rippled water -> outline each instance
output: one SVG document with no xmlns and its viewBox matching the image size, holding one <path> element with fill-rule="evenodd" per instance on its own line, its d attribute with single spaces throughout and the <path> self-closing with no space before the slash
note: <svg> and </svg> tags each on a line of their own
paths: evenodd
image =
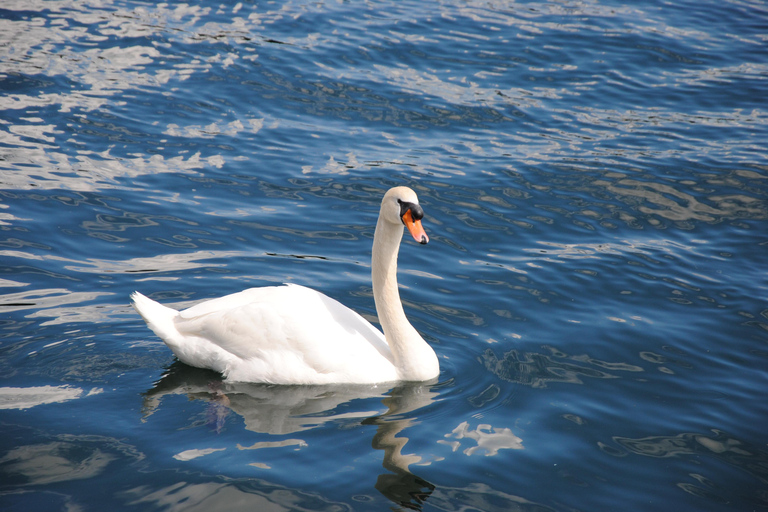
<svg viewBox="0 0 768 512">
<path fill-rule="evenodd" d="M 768 269 L 765 255 L 768 242 L 768 100 L 768 10 L 763 2 L 379 2 L 161 3 L 100 0 L 6 0 L 0 8 L 0 452 L 0 507 L 4 510 L 563 510 L 754 510 L 768 508 Z M 370 246 L 380 198 L 386 188 L 405 183 L 418 191 L 431 244 L 403 243 L 400 264 L 401 291 L 411 322 L 436 349 L 443 369 L 437 384 L 394 387 L 284 387 L 236 384 L 178 363 L 127 304 L 133 289 L 177 307 L 250 287 L 290 281 L 318 288 L 375 321 L 370 282 Z"/>
</svg>

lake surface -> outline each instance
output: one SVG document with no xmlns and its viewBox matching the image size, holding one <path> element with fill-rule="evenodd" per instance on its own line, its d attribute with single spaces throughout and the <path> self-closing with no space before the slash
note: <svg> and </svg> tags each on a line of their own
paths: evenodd
<svg viewBox="0 0 768 512">
<path fill-rule="evenodd" d="M 768 502 L 768 8 L 763 1 L 587 2 L 147 2 L 100 0 L 5 0 L 0 8 L 0 507 L 5 511 L 300 511 L 433 510 L 437 511 L 766 510 Z M 385 386 L 284 387 L 222 382 L 220 375 L 182 365 L 128 305 L 134 289 L 177 308 L 246 288 L 288 282 L 315 287 L 375 321 L 370 275 L 371 242 L 381 196 L 394 185 L 408 185 L 419 193 L 430 244 L 402 243 L 399 277 L 406 313 L 441 359 L 437 383 Z"/>
</svg>

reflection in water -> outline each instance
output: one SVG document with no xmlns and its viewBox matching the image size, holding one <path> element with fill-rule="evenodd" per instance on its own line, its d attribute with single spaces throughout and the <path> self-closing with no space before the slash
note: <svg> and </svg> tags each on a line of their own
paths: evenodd
<svg viewBox="0 0 768 512">
<path fill-rule="evenodd" d="M 246 482 L 240 481 L 222 483 L 215 481 L 200 483 L 180 482 L 155 490 L 150 490 L 148 486 L 137 487 L 125 493 L 129 505 L 140 506 L 139 510 L 150 508 L 159 508 L 171 512 L 181 511 L 188 512 L 206 512 L 224 510 L 229 512 L 278 511 L 296 510 L 336 512 L 350 510 L 345 504 L 330 501 L 317 495 L 277 486 L 256 480 Z"/>
<path fill-rule="evenodd" d="M 712 455 L 726 462 L 743 468 L 765 483 L 768 483 L 768 452 L 731 437 L 724 432 L 714 429 L 715 436 L 710 436 L 693 433 L 684 433 L 673 436 L 654 436 L 636 439 L 614 436 L 614 441 L 627 450 L 632 453 L 658 458 L 676 457 L 681 455 L 704 454 Z"/>
<path fill-rule="evenodd" d="M 452 511 L 514 512 L 554 512 L 554 509 L 544 505 L 530 501 L 524 498 L 496 490 L 484 484 L 474 483 L 465 487 L 459 488 L 439 488 L 431 497 L 430 504 L 439 510 Z"/>
<path fill-rule="evenodd" d="M 486 350 L 482 357 L 482 361 L 487 369 L 501 379 L 526 385 L 536 388 L 545 388 L 549 382 L 562 382 L 582 384 L 581 377 L 600 378 L 618 378 L 618 376 L 604 370 L 637 372 L 644 371 L 640 367 L 624 363 L 611 363 L 594 359 L 585 355 L 571 356 L 548 346 L 550 355 L 512 350 L 506 353 L 500 360 L 491 349 Z"/>
<path fill-rule="evenodd" d="M 209 402 L 208 421 L 218 432 L 231 410 L 243 418 L 246 430 L 273 435 L 286 435 L 308 430 L 341 419 L 357 419 L 367 425 L 375 425 L 377 429 L 372 441 L 373 448 L 384 451 L 383 467 L 389 472 L 379 475 L 375 485 L 377 490 L 392 501 L 406 508 L 419 509 L 434 489 L 434 485 L 410 472 L 409 466 L 422 460 L 418 455 L 402 453 L 403 448 L 408 441 L 407 437 L 397 436 L 417 421 L 410 414 L 433 402 L 438 395 L 427 383 L 403 383 L 390 390 L 374 386 L 327 385 L 323 386 L 280 386 L 257 384 L 223 382 L 219 374 L 189 367 L 177 362 L 171 369 L 152 389 L 145 393 L 143 412 L 145 421 L 161 404 L 164 396 L 181 394 Z M 342 404 L 355 400 L 380 397 L 387 410 L 381 414 L 377 411 L 357 411 L 333 414 Z M 307 446 L 306 442 L 300 439 L 288 439 L 274 442 L 260 442 L 250 446 L 237 445 L 240 450 Z M 219 450 L 210 448 L 183 451 L 175 456 L 178 460 L 190 460 Z"/>
<path fill-rule="evenodd" d="M 186 461 L 190 460 L 207 455 L 219 451 L 223 451 L 227 448 L 211 448 L 207 449 L 196 449 L 186 450 L 175 455 L 174 459 L 182 461 Z"/>
<path fill-rule="evenodd" d="M 461 440 L 465 439 L 471 439 L 475 441 L 477 445 L 465 449 L 463 453 L 469 456 L 474 454 L 480 450 L 484 452 L 485 456 L 493 456 L 497 455 L 499 450 L 504 449 L 525 449 L 522 445 L 522 439 L 514 435 L 509 428 L 495 428 L 488 424 L 480 424 L 476 429 L 471 430 L 467 421 L 460 423 L 451 433 L 445 435 L 446 438 L 453 438 L 460 441 L 451 441 L 439 440 L 438 443 L 445 444 L 451 447 L 454 452 L 458 450 L 461 446 Z"/>
<path fill-rule="evenodd" d="M 150 390 L 145 393 L 143 411 L 145 420 L 159 407 L 163 398 L 168 395 L 184 395 L 209 402 L 208 416 L 209 424 L 219 429 L 230 410 L 243 418 L 246 430 L 273 435 L 291 434 L 315 428 L 325 423 L 345 418 L 358 418 L 362 420 L 373 415 L 378 411 L 358 411 L 350 413 L 328 414 L 342 404 L 357 399 L 384 397 L 386 389 L 373 386 L 281 386 L 258 384 L 223 382 L 220 374 L 192 368 L 176 361 L 165 376 Z"/>
<path fill-rule="evenodd" d="M 79 138 L 88 138 L 94 133 L 103 132 L 116 141 L 126 136 L 124 127 L 101 120 L 97 114 L 83 115 L 101 110 L 107 105 L 117 109 L 124 105 L 129 91 L 158 88 L 183 81 L 196 72 L 206 73 L 213 66 L 226 67 L 227 63 L 195 62 L 177 68 L 152 65 L 163 60 L 162 45 L 140 45 L 149 38 L 159 41 L 171 34 L 192 34 L 185 31 L 165 30 L 167 25 L 175 26 L 185 17 L 187 27 L 198 23 L 206 10 L 194 7 L 168 11 L 156 5 L 151 14 L 142 8 L 135 9 L 106 2 L 99 5 L 67 0 L 52 2 L 33 0 L 28 2 L 6 2 L 2 5 L 11 13 L 13 21 L 6 15 L 3 20 L 0 53 L 4 73 L 19 81 L 11 94 L 0 94 L 0 108 L 8 112 L 21 112 L 4 130 L 0 130 L 0 142 L 12 149 L 4 154 L 4 162 L 16 171 L 4 175 L 5 185 L 17 190 L 40 189 L 90 191 L 114 187 L 114 179 L 135 177 L 148 174 L 185 172 L 195 174 L 209 166 L 219 167 L 224 164 L 221 155 L 202 156 L 198 153 L 168 157 L 158 154 L 110 155 L 112 147 L 96 146 L 96 150 Z M 51 108 L 63 113 L 75 112 L 68 122 L 50 123 L 45 110 Z M 57 78 L 69 84 L 67 88 L 55 87 Z M 49 78 L 41 83 L 31 77 Z"/>
<path fill-rule="evenodd" d="M 0 467 L 4 473 L 9 474 L 16 478 L 23 478 L 28 485 L 41 485 L 72 480 L 77 480 L 91 478 L 101 473 L 116 457 L 97 448 L 90 450 L 83 450 L 81 445 L 69 442 L 54 442 L 52 443 L 22 446 L 11 450 L 0 460 Z"/>
<path fill-rule="evenodd" d="M 31 309 L 38 310 L 71 304 L 86 302 L 95 300 L 102 296 L 108 296 L 112 293 L 96 292 L 71 292 L 62 288 L 46 289 L 30 290 L 8 294 L 0 295 L 0 307 L 2 307 L 4 313 Z M 0 251 L 0 256 L 5 256 L 4 251 Z"/>
<path fill-rule="evenodd" d="M 21 410 L 45 404 L 58 403 L 102 393 L 103 388 L 92 388 L 90 392 L 87 392 L 81 388 L 67 385 L 59 386 L 40 386 L 20 388 L 18 387 L 0 387 L 0 409 L 16 409 Z"/>
<path fill-rule="evenodd" d="M 183 395 L 208 402 L 207 423 L 216 431 L 221 431 L 229 415 L 234 413 L 241 417 L 247 430 L 279 436 L 307 431 L 341 419 L 352 419 L 377 428 L 371 442 L 373 448 L 384 452 L 382 464 L 386 471 L 377 477 L 375 487 L 381 494 L 400 507 L 419 511 L 427 500 L 436 494 L 451 511 L 461 503 L 471 506 L 483 502 L 488 510 L 545 509 L 522 498 L 494 491 L 479 484 L 462 489 L 440 489 L 432 483 L 412 473 L 409 467 L 415 464 L 427 465 L 442 458 L 426 461 L 418 454 L 403 452 L 410 439 L 402 434 L 419 421 L 415 413 L 434 402 L 439 394 L 430 383 L 402 383 L 389 390 L 381 387 L 340 385 L 314 386 L 282 386 L 225 382 L 218 373 L 189 367 L 176 361 L 166 375 L 144 394 L 144 422 L 161 406 L 164 398 L 170 395 Z M 440 439 L 437 443 L 447 445 L 455 452 L 467 441 L 474 444 L 461 451 L 467 455 L 497 456 L 500 450 L 523 449 L 522 440 L 509 429 L 482 424 L 472 429 L 468 422 L 463 422 L 445 436 L 451 441 Z M 193 500 L 201 509 L 211 503 L 218 503 L 218 495 L 241 492 L 229 486 L 210 488 L 213 484 L 160 490 L 148 494 L 136 502 L 158 501 L 181 504 L 179 492 L 196 494 Z M 237 444 L 237 450 L 254 450 L 279 448 L 304 449 L 309 445 L 300 438 L 293 437 L 272 441 L 263 441 L 248 445 Z M 343 405 L 359 399 L 381 399 L 386 411 L 358 410 Z M 175 454 L 176 460 L 187 461 L 227 449 L 200 447 Z M 504 504 L 491 507 L 488 496 Z M 268 469 L 268 464 L 252 463 L 256 467 Z"/>
<path fill-rule="evenodd" d="M 741 441 L 720 430 L 713 429 L 714 436 L 695 433 L 683 433 L 671 436 L 651 436 L 637 439 L 615 436 L 613 441 L 630 453 L 656 458 L 666 458 L 690 455 L 706 455 L 740 469 L 751 475 L 763 485 L 768 484 L 768 453 L 765 449 Z M 690 474 L 698 483 L 680 482 L 676 485 L 681 489 L 692 494 L 718 500 L 723 499 L 713 494 L 711 485 L 707 483 L 705 477 L 697 474 Z M 768 503 L 764 491 L 754 488 L 751 497 L 764 508 Z M 615 456 L 624 456 L 624 452 L 600 442 L 599 447 L 605 452 Z"/>
<path fill-rule="evenodd" d="M 683 185 L 676 188 L 667 184 L 648 182 L 630 179 L 619 179 L 615 184 L 605 180 L 597 180 L 592 183 L 596 186 L 602 186 L 618 197 L 637 199 L 640 204 L 637 207 L 638 211 L 646 215 L 655 215 L 672 221 L 683 222 L 695 220 L 707 222 L 714 222 L 723 218 L 745 218 L 764 219 L 767 215 L 765 202 L 745 194 L 734 194 L 726 196 L 707 197 L 714 205 L 704 204 L 692 194 L 685 191 Z"/>
<path fill-rule="evenodd" d="M 64 482 L 94 478 L 102 474 L 115 461 L 121 460 L 135 462 L 141 461 L 145 456 L 133 447 L 113 438 L 91 435 L 85 436 L 61 435 L 55 437 L 53 441 L 22 445 L 11 449 L 0 459 L 0 486 L 3 490 L 25 488 L 31 486 L 42 486 Z M 25 432 L 25 437 L 31 433 Z"/>
<path fill-rule="evenodd" d="M 415 464 L 430 464 L 419 455 L 402 451 L 409 440 L 403 433 L 419 421 L 416 412 L 436 401 L 438 394 L 431 384 L 415 383 L 402 383 L 389 390 L 372 386 L 281 386 L 222 382 L 219 374 L 175 362 L 165 376 L 144 394 L 144 422 L 160 407 L 164 398 L 170 395 L 183 395 L 208 402 L 208 424 L 216 430 L 221 430 L 228 415 L 234 412 L 243 419 L 247 430 L 279 436 L 306 431 L 340 419 L 354 419 L 377 428 L 371 443 L 373 448 L 384 452 L 382 464 L 386 471 L 377 477 L 375 487 L 387 499 L 405 509 L 421 510 L 425 502 L 437 495 L 438 507 L 454 511 L 465 505 L 471 508 L 482 504 L 482 510 L 548 510 L 544 507 L 519 497 L 497 492 L 478 483 L 462 489 L 441 488 L 411 472 L 410 467 Z M 198 485 L 184 484 L 154 491 L 139 488 L 134 493 L 143 495 L 133 503 L 161 502 L 174 511 L 187 502 L 196 510 L 243 496 L 236 486 L 208 483 Z M 522 441 L 507 428 L 497 428 L 484 424 L 472 429 L 466 421 L 444 436 L 453 440 L 437 440 L 455 451 L 467 440 L 475 444 L 462 450 L 465 455 L 481 454 L 491 457 L 506 449 L 523 450 Z M 261 441 L 248 446 L 237 444 L 238 450 L 255 450 L 275 448 L 302 449 L 309 445 L 305 441 L 294 437 L 275 441 Z M 345 404 L 354 400 L 378 398 L 386 408 L 385 412 L 349 409 L 352 412 L 336 412 Z M 186 462 L 227 448 L 201 448 L 180 452 L 174 457 Z M 269 469 L 266 463 L 251 463 L 257 467 Z"/>
<path fill-rule="evenodd" d="M 383 467 L 390 472 L 379 475 L 375 485 L 376 489 L 393 502 L 410 509 L 421 510 L 422 505 L 435 489 L 434 485 L 410 472 L 409 465 L 421 462 L 421 457 L 414 454 L 403 454 L 402 450 L 408 441 L 407 436 L 396 437 L 417 420 L 406 415 L 427 405 L 438 395 L 426 385 L 413 383 L 414 384 L 401 384 L 393 389 L 382 402 L 389 408 L 384 414 L 367 419 L 363 423 L 377 425 L 377 430 L 372 442 L 373 448 L 384 450 Z"/>
<path fill-rule="evenodd" d="M 64 264 L 64 269 L 70 272 L 90 274 L 103 274 L 142 273 L 188 271 L 200 268 L 223 267 L 224 263 L 217 263 L 211 260 L 224 260 L 253 254 L 240 251 L 221 251 L 201 250 L 183 253 L 167 253 L 149 257 L 141 257 L 121 260 L 90 258 L 82 260 L 68 258 L 56 255 L 38 254 L 16 250 L 0 250 L 0 256 L 32 261 L 45 261 L 51 264 L 56 263 Z M 16 307 L 15 302 L 23 301 L 29 297 L 68 293 L 63 289 L 41 289 L 4 295 L 0 297 L 4 307 Z M 79 300 L 90 300 L 110 293 L 98 292 L 90 292 L 90 296 L 86 296 L 81 299 L 77 296 L 72 300 L 55 302 L 51 305 L 65 304 L 75 302 Z M 42 306 L 49 307 L 46 303 L 38 304 L 30 305 L 36 307 Z M 17 283 L 13 286 L 26 286 L 28 283 Z M 18 309 L 30 309 L 22 307 L 17 307 Z M 4 311 L 12 311 L 16 309 L 7 309 Z M 85 296 L 85 291 L 80 293 Z"/>
</svg>

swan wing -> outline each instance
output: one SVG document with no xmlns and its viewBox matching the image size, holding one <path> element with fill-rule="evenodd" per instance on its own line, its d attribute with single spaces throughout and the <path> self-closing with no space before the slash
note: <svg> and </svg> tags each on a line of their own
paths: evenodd
<svg viewBox="0 0 768 512">
<path fill-rule="evenodd" d="M 396 380 L 392 355 L 382 334 L 358 314 L 334 300 L 312 289 L 296 285 L 252 289 L 204 302 L 181 312 L 176 319 L 176 329 L 184 342 L 178 350 L 172 347 L 180 358 L 189 364 L 216 369 L 232 380 L 258 380 L 276 383 L 303 383 L 353 381 L 366 382 Z"/>
</svg>

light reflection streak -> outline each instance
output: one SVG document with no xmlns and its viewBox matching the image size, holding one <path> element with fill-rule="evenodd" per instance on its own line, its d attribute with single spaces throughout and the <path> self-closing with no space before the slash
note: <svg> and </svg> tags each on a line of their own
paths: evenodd
<svg viewBox="0 0 768 512">
<path fill-rule="evenodd" d="M 189 253 L 161 254 L 157 256 L 133 258 L 126 260 L 110 260 L 93 258 L 85 260 L 79 260 L 48 254 L 40 255 L 18 251 L 0 250 L 0 256 L 39 261 L 53 261 L 61 263 L 71 263 L 63 267 L 73 272 L 92 274 L 117 273 L 139 273 L 170 272 L 193 269 L 203 267 L 221 267 L 225 264 L 206 262 L 208 260 L 234 258 L 254 255 L 241 251 L 197 251 Z"/>
<path fill-rule="evenodd" d="M 127 7 L 107 1 L 96 4 L 66 0 L 49 2 L 6 2 L 9 11 L 46 11 L 55 24 L 40 24 L 37 17 L 29 20 L 3 20 L 8 45 L 0 46 L 0 60 L 7 64 L 7 72 L 31 76 L 64 76 L 80 86 L 68 93 L 12 94 L 0 97 L 0 109 L 27 110 L 56 105 L 61 112 L 87 112 L 127 104 L 121 97 L 131 90 L 169 89 L 196 74 L 208 74 L 259 59 L 254 41 L 268 41 L 269 26 L 303 15 L 303 9 L 290 4 L 259 12 L 238 5 L 217 9 L 186 4 Z M 691 125 L 749 129 L 766 123 L 766 113 L 758 109 L 706 110 L 684 113 L 664 108 L 620 110 L 575 105 L 572 110 L 558 110 L 552 101 L 594 90 L 603 82 L 585 79 L 572 86 L 509 87 L 505 77 L 522 64 L 497 61 L 491 72 L 464 77 L 440 68 L 414 69 L 404 65 L 360 65 L 316 61 L 316 74 L 348 86 L 323 87 L 322 98 L 354 93 L 354 85 L 365 82 L 384 83 L 423 99 L 427 119 L 456 116 L 483 119 L 499 126 L 459 136 L 466 149 L 451 158 L 439 157 L 433 150 L 415 171 L 442 177 L 465 175 L 466 167 L 481 164 L 473 158 L 509 157 L 528 165 L 562 160 L 563 155 L 585 150 L 600 157 L 605 165 L 628 159 L 643 161 L 649 157 L 645 134 L 686 139 L 689 143 L 653 149 L 653 155 L 698 161 L 702 147 L 713 152 L 724 150 L 709 139 L 691 140 L 687 134 Z M 31 116 L 26 123 L 13 124 L 0 132 L 0 143 L 29 151 L 10 151 L 5 163 L 15 170 L 11 185 L 15 188 L 63 188 L 82 191 L 119 186 L 117 180 L 155 172 L 203 172 L 205 165 L 222 168 L 227 159 L 220 154 L 173 158 L 137 155 L 126 158 L 81 150 L 76 157 L 58 149 L 66 135 L 73 144 L 80 143 L 71 131 Z M 569 6 L 541 5 L 528 9 L 505 9 L 472 2 L 462 6 L 440 6 L 441 15 L 458 23 L 463 18 L 497 29 L 480 35 L 456 29 L 443 31 L 438 27 L 416 38 L 392 29 L 388 19 L 368 20 L 371 37 L 387 45 L 409 40 L 411 44 L 433 45 L 444 38 L 459 38 L 466 47 L 494 45 L 514 34 L 535 39 L 543 34 L 568 33 L 578 30 L 608 30 L 598 21 L 607 18 L 632 19 L 631 29 L 661 42 L 656 43 L 664 50 L 664 41 L 695 40 L 706 46 L 718 43 L 704 31 L 678 30 L 641 7 Z M 721 218 L 766 218 L 768 210 L 763 200 L 742 193 L 704 200 L 678 183 L 668 184 L 669 193 L 645 182 L 620 183 L 604 179 L 590 183 L 631 204 L 637 197 L 653 205 L 639 207 L 639 212 L 678 222 L 697 220 L 716 223 Z M 641 76 L 648 87 L 676 89 L 681 85 L 697 88 L 714 80 L 758 79 L 766 73 L 764 63 L 742 63 L 720 68 L 692 67 L 655 77 Z M 227 121 L 166 125 L 165 135 L 193 139 L 231 138 L 260 132 L 264 121 L 229 112 Z M 497 129 L 514 116 L 534 116 L 545 108 L 565 123 L 529 137 Z M 342 163 L 331 154 L 323 167 L 304 165 L 305 173 L 346 173 L 348 168 L 375 167 L 377 162 L 359 162 L 354 151 L 346 151 L 350 161 Z M 303 37 L 284 38 L 285 52 L 304 52 L 344 41 L 311 33 Z M 171 50 L 175 44 L 215 44 L 227 46 L 213 55 L 180 63 Z M 728 142 L 728 160 L 750 161 L 762 149 L 758 143 L 737 137 Z M 527 67 L 528 71 L 549 76 L 580 71 L 577 65 L 557 63 Z M 278 77 L 274 79 L 286 87 L 286 102 L 294 99 L 304 88 Z M 382 132 L 394 145 L 413 149 L 426 142 L 415 137 L 403 141 Z M 360 22 L 342 7 L 337 8 L 341 26 Z M 624 84 L 639 80 L 634 75 L 614 75 L 613 80 Z M 272 119 L 271 127 L 290 128 L 291 120 Z M 392 157 L 393 162 L 411 161 L 411 156 L 402 154 Z M 391 118 L 406 115 L 390 104 Z M 153 44 L 136 44 L 133 39 L 152 40 Z M 442 147 L 454 146 L 458 141 L 446 139 Z M 328 104 L 314 113 L 327 115 Z M 24 166 L 38 166 L 33 172 Z"/>
<path fill-rule="evenodd" d="M 216 156 L 202 158 L 200 152 L 186 158 L 182 156 L 166 158 L 161 155 L 139 156 L 116 159 L 110 155 L 109 151 L 98 153 L 84 149 L 74 157 L 55 150 L 52 146 L 41 144 L 31 144 L 14 134 L 0 130 L 0 143 L 15 148 L 24 148 L 24 150 L 12 150 L 7 153 L 3 166 L 11 168 L 19 172 L 3 173 L 3 188 L 19 190 L 70 190 L 80 192 L 90 192 L 119 187 L 131 187 L 122 183 L 118 183 L 118 179 L 135 178 L 144 174 L 165 173 L 185 173 L 195 175 L 207 166 L 221 167 L 224 163 Z"/>
<path fill-rule="evenodd" d="M 0 387 L 0 409 L 10 409 L 23 410 L 42 405 L 65 402 L 76 399 L 103 393 L 103 388 L 93 388 L 88 392 L 81 388 L 67 385 L 54 386 L 16 387 Z"/>
<path fill-rule="evenodd" d="M 159 487 L 152 485 L 141 486 L 129 490 L 124 494 L 129 499 L 128 504 L 141 509 L 161 509 L 170 512 L 209 512 L 215 510 L 284 511 L 293 510 L 314 510 L 345 511 L 350 510 L 345 504 L 331 501 L 317 495 L 268 483 L 263 481 L 251 479 L 250 481 L 230 481 L 222 482 L 215 480 L 199 483 L 184 480 L 167 486 Z"/>
<path fill-rule="evenodd" d="M 117 459 L 115 455 L 94 447 L 85 457 L 76 453 L 79 447 L 75 443 L 65 442 L 53 442 L 47 444 L 27 445 L 12 449 L 0 461 L 0 466 L 4 469 L 4 473 L 23 476 L 31 485 L 43 485 L 92 478 L 102 473 L 110 463 Z"/>
<path fill-rule="evenodd" d="M 446 438 L 458 439 L 455 441 L 437 440 L 438 443 L 450 446 L 455 453 L 461 446 L 461 440 L 468 439 L 472 440 L 477 444 L 462 450 L 465 455 L 470 456 L 476 453 L 482 453 L 486 456 L 494 456 L 498 454 L 499 450 L 506 449 L 524 449 L 521 439 L 513 434 L 509 428 L 495 428 L 491 425 L 487 424 L 480 424 L 474 429 L 470 429 L 469 422 L 465 421 L 457 426 L 453 431 L 445 435 Z"/>
<path fill-rule="evenodd" d="M 56 509 L 60 501 L 62 510 L 75 511 L 91 508 L 82 504 L 83 495 L 74 491 L 71 482 L 79 480 L 97 480 L 117 465 L 123 463 L 135 464 L 144 459 L 144 455 L 134 447 L 114 438 L 95 435 L 79 435 L 64 434 L 51 437 L 43 436 L 44 441 L 27 443 L 12 448 L 0 458 L 0 472 L 3 476 L 3 491 L 4 505 L 8 497 L 15 494 L 24 496 L 22 509 L 36 508 L 35 504 L 45 503 L 42 507 L 48 509 Z M 39 437 L 39 432 L 25 432 L 23 439 Z M 120 466 L 120 472 L 124 471 L 126 466 Z"/>
<path fill-rule="evenodd" d="M 164 3 L 148 10 L 143 7 L 129 9 L 106 2 L 98 4 L 65 0 L 40 2 L 5 2 L 2 7 L 11 11 L 46 11 L 47 17 L 60 23 L 39 23 L 39 17 L 17 20 L 0 19 L 0 36 L 7 43 L 0 46 L 0 60 L 4 64 L 1 72 L 34 77 L 42 73 L 47 77 L 65 76 L 78 86 L 65 93 L 10 94 L 0 95 L 0 110 L 28 110 L 57 106 L 60 113 L 94 111 L 110 105 L 121 106 L 127 103 L 119 98 L 131 89 L 166 87 L 173 81 L 183 81 L 194 73 L 207 71 L 214 65 L 226 67 L 231 63 L 231 56 L 221 62 L 199 62 L 171 67 L 156 65 L 161 60 L 175 61 L 161 46 L 103 44 L 112 39 L 136 38 L 161 40 L 169 35 L 192 34 L 196 32 L 168 30 L 179 27 L 191 28 L 200 23 L 209 10 L 187 5 L 169 8 Z M 13 149 L 4 153 L 3 166 L 16 171 L 3 176 L 3 186 L 15 189 L 67 189 L 85 192 L 116 187 L 116 179 L 134 178 L 143 174 L 166 172 L 195 172 L 207 166 L 220 167 L 225 163 L 220 155 L 165 157 L 161 155 L 134 155 L 115 158 L 108 152 L 95 152 L 83 149 L 73 156 L 58 148 L 79 143 L 69 130 L 55 124 L 43 124 L 40 118 L 27 117 L 25 124 L 12 124 L 0 132 L 0 144 Z M 244 19 L 239 18 L 232 23 L 244 35 L 250 30 Z M 257 132 L 259 127 L 251 123 L 252 131 Z M 239 120 L 229 124 L 237 129 Z M 218 27 L 224 31 L 233 32 L 224 27 Z"/>
<path fill-rule="evenodd" d="M 61 288 L 33 290 L 2 295 L 0 295 L 0 306 L 3 312 L 12 312 L 32 309 L 37 310 L 44 309 L 67 304 L 76 304 L 95 300 L 101 297 L 114 295 L 114 293 L 108 292 L 72 292 Z"/>
</svg>

